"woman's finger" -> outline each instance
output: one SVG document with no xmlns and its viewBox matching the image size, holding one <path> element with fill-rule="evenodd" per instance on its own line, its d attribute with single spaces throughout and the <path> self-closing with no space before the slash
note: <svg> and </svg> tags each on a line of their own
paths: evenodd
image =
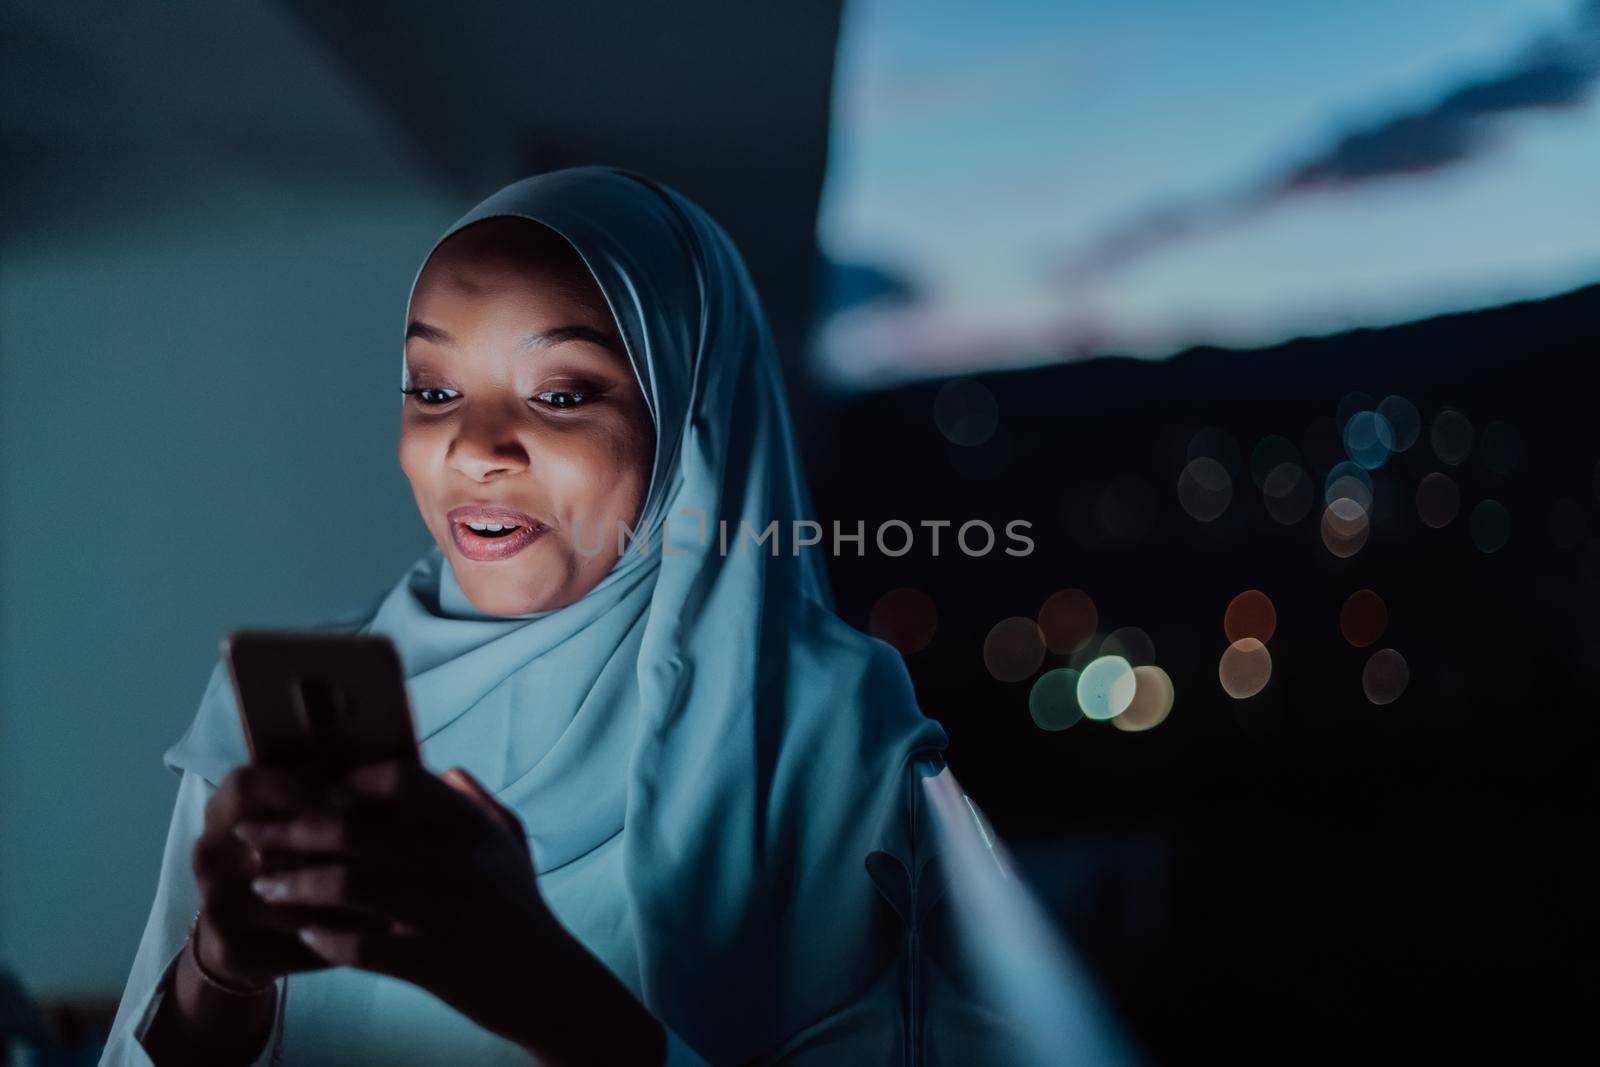
<svg viewBox="0 0 1600 1067">
<path fill-rule="evenodd" d="M 309 923 L 298 930 L 301 942 L 320 958 L 333 965 L 353 967 L 413 980 L 419 977 L 422 944 L 415 937 L 382 931 L 355 932 Z"/>
<path fill-rule="evenodd" d="M 328 787 L 288 769 L 246 763 L 229 773 L 206 806 L 206 824 L 209 829 L 229 826 L 243 818 L 270 813 L 290 813 L 324 804 L 328 798 Z"/>
<path fill-rule="evenodd" d="M 342 784 L 357 797 L 374 803 L 391 803 L 402 799 L 421 772 L 420 765 L 394 760 L 389 760 L 359 765 L 344 776 Z"/>
<path fill-rule="evenodd" d="M 191 854 L 191 864 L 202 905 L 227 907 L 242 896 L 248 897 L 247 881 L 262 871 L 259 853 L 243 842 L 231 836 L 207 833 L 198 838 Z"/>
<path fill-rule="evenodd" d="M 469 772 L 462 767 L 451 767 L 440 776 L 444 782 L 476 804 L 509 832 L 526 847 L 526 832 L 520 819 L 513 811 L 504 805 Z"/>
<path fill-rule="evenodd" d="M 254 985 L 278 975 L 326 967 L 326 962 L 310 951 L 297 935 L 300 926 L 320 921 L 321 915 L 310 913 L 300 915 L 298 924 L 284 928 L 276 928 L 255 923 L 240 922 L 237 917 L 219 916 L 203 910 L 197 928 L 203 963 L 215 974 L 251 977 L 236 984 Z"/>
<path fill-rule="evenodd" d="M 287 818 L 242 820 L 234 825 L 233 835 L 257 850 L 272 851 L 279 860 L 281 853 L 335 854 L 377 859 L 392 856 L 426 856 L 439 853 L 449 841 L 420 819 L 409 816 L 406 809 L 396 804 L 386 805 L 361 801 L 337 810 L 325 809 L 304 812 Z"/>
<path fill-rule="evenodd" d="M 233 832 L 237 838 L 258 849 L 272 849 L 285 851 L 319 853 L 341 853 L 355 850 L 370 842 L 371 830 L 360 825 L 360 817 L 347 812 L 323 812 L 306 813 L 292 818 L 268 820 L 242 820 L 234 825 Z"/>
<path fill-rule="evenodd" d="M 192 854 L 192 864 L 197 880 L 202 883 L 226 877 L 232 873 L 246 868 L 253 856 L 247 843 L 220 834 L 203 834 L 196 840 Z"/>
<path fill-rule="evenodd" d="M 330 863 L 260 876 L 251 881 L 251 891 L 262 901 L 275 906 L 355 911 L 387 920 L 399 920 L 414 926 L 423 916 L 447 903 L 448 898 L 455 895 L 456 887 L 429 884 L 412 872 L 393 867 L 378 868 L 340 863 Z"/>
</svg>

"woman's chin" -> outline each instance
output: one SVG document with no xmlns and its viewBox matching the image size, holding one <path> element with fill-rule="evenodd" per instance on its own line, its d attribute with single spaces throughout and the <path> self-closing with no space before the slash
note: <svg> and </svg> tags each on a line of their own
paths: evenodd
<svg viewBox="0 0 1600 1067">
<path fill-rule="evenodd" d="M 547 610 L 557 605 L 548 597 L 535 598 L 508 596 L 500 589 L 487 590 L 480 588 L 476 590 L 464 580 L 461 584 L 462 591 L 474 607 L 485 614 L 510 617 L 530 614 Z"/>
<path fill-rule="evenodd" d="M 468 601 L 480 612 L 500 616 L 521 616 L 561 606 L 561 590 L 548 588 L 548 583 L 516 572 L 528 569 L 514 567 L 507 561 L 487 563 L 464 558 L 458 553 L 450 552 L 449 558 L 459 586 Z"/>
</svg>

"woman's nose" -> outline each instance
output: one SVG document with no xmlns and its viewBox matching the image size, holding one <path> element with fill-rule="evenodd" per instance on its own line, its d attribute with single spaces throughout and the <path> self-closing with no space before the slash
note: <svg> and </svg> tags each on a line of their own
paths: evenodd
<svg viewBox="0 0 1600 1067">
<path fill-rule="evenodd" d="M 447 463 L 474 480 L 483 481 L 496 477 L 518 474 L 528 469 L 530 458 L 526 447 L 517 434 L 515 425 L 511 420 L 469 413 L 459 422 L 459 430 L 451 444 Z"/>
</svg>

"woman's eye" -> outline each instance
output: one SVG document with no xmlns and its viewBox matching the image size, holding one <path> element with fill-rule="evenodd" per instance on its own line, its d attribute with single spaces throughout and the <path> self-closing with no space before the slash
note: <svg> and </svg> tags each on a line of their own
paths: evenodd
<svg viewBox="0 0 1600 1067">
<path fill-rule="evenodd" d="M 402 392 L 409 396 L 413 396 L 424 405 L 433 406 L 444 404 L 458 398 L 460 394 L 453 390 L 434 387 L 403 389 Z"/>
<path fill-rule="evenodd" d="M 590 394 L 576 391 L 545 391 L 535 395 L 535 399 L 549 406 L 560 409 L 567 409 L 579 406 L 590 400 Z"/>
</svg>

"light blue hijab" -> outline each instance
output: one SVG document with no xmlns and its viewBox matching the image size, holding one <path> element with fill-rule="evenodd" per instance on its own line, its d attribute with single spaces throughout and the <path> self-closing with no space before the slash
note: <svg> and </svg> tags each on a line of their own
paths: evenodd
<svg viewBox="0 0 1600 1067">
<path fill-rule="evenodd" d="M 621 833 L 625 893 L 646 1005 L 714 1063 L 753 1060 L 833 1011 L 883 963 L 872 954 L 874 893 L 864 858 L 882 847 L 906 864 L 907 761 L 943 751 L 946 732 L 918 709 L 906 670 L 893 648 L 846 625 L 833 612 L 820 546 L 794 547 L 792 520 L 810 518 L 810 504 L 768 325 L 743 261 L 727 234 L 702 209 L 670 188 L 619 168 L 590 166 L 542 174 L 505 187 L 463 216 L 440 240 L 485 217 L 520 216 L 548 225 L 577 249 L 610 304 L 655 423 L 657 449 L 639 534 L 604 580 L 571 606 L 520 617 L 489 617 L 471 606 L 438 546 L 431 548 L 375 606 L 325 628 L 387 634 L 401 652 L 425 762 L 435 770 L 462 765 L 521 815 L 540 876 L 576 861 Z M 193 770 L 214 784 L 247 758 L 232 696 L 219 663 L 191 729 L 165 756 L 169 768 Z M 780 551 L 736 539 L 741 520 L 758 533 L 777 520 Z M 728 552 L 721 550 L 720 521 L 728 523 Z"/>
</svg>

